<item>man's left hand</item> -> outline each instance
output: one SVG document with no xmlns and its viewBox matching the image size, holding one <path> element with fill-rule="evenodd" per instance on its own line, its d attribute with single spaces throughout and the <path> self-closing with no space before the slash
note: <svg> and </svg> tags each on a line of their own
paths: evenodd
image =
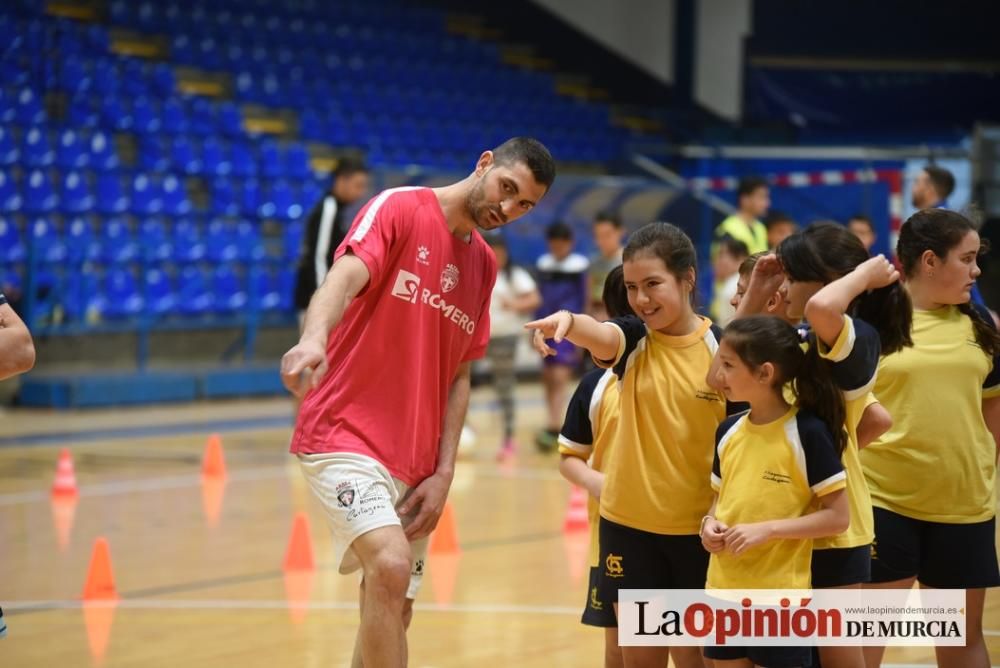
<svg viewBox="0 0 1000 668">
<path fill-rule="evenodd" d="M 401 519 L 416 511 L 412 521 L 408 524 L 404 524 L 404 530 L 408 541 L 415 541 L 428 535 L 433 531 L 444 508 L 451 482 L 451 477 L 435 473 L 418 484 L 409 495 L 397 509 Z"/>
</svg>

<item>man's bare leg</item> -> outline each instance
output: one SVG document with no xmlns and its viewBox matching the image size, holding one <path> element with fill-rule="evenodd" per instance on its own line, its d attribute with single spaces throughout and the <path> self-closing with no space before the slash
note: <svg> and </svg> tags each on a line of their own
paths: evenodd
<svg viewBox="0 0 1000 668">
<path fill-rule="evenodd" d="M 362 664 L 366 665 L 393 668 L 405 666 L 407 653 L 405 636 L 404 611 L 408 608 L 406 596 L 411 570 L 411 550 L 402 528 L 398 526 L 386 526 L 369 532 L 356 539 L 352 546 L 361 561 L 364 575 L 364 585 L 361 589 L 361 619 L 355 653 L 356 660 L 359 646 Z"/>
</svg>

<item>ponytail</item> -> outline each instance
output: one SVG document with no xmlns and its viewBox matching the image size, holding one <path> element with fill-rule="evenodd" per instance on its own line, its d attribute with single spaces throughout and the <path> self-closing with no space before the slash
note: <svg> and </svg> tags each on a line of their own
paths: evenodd
<svg viewBox="0 0 1000 668">
<path fill-rule="evenodd" d="M 797 373 L 793 380 L 793 388 L 800 407 L 815 413 L 826 425 L 833 436 L 838 457 L 842 454 L 848 443 L 847 433 L 845 429 L 846 409 L 843 394 L 833 378 L 830 364 L 819 356 L 818 345 L 814 334 L 810 334 L 809 348 L 804 353 Z"/>
<path fill-rule="evenodd" d="M 792 281 L 830 283 L 850 273 L 871 256 L 857 238 L 845 228 L 835 223 L 816 223 L 782 241 L 777 250 L 778 257 L 786 274 Z M 876 328 L 880 339 L 882 354 L 890 354 L 912 345 L 912 302 L 904 287 L 897 281 L 891 285 L 861 294 L 851 305 L 850 312 Z"/>
<path fill-rule="evenodd" d="M 819 356 L 817 341 L 810 340 L 808 349 L 804 351 L 799 330 L 776 316 L 757 315 L 736 320 L 730 323 L 724 331 L 723 338 L 744 363 L 754 370 L 769 361 L 776 369 L 776 388 L 790 381 L 800 407 L 813 412 L 827 427 L 833 437 L 838 456 L 842 454 L 849 440 L 845 429 L 846 410 L 842 392 L 832 377 L 831 365 Z"/>
</svg>

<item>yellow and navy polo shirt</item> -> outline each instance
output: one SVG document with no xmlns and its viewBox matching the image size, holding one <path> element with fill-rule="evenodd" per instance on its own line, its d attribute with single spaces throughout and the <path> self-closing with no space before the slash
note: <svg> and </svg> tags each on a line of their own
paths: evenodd
<svg viewBox="0 0 1000 668">
<path fill-rule="evenodd" d="M 620 332 L 619 352 L 612 362 L 595 360 L 599 366 L 611 366 L 620 382 L 621 410 L 615 441 L 615 455 L 607 461 L 600 507 L 601 516 L 620 525 L 662 535 L 690 535 L 698 533 L 701 518 L 711 504 L 713 495 L 707 480 L 711 470 L 713 434 L 726 414 L 727 404 L 722 394 L 706 385 L 706 376 L 718 346 L 719 332 L 706 317 L 694 332 L 683 336 L 670 336 L 648 329 L 640 319 L 631 316 L 608 321 Z"/>
<path fill-rule="evenodd" d="M 584 375 L 570 400 L 565 419 L 558 440 L 560 454 L 578 457 L 586 461 L 593 470 L 603 472 L 614 445 L 614 438 L 619 418 L 619 396 L 616 377 L 611 370 L 596 369 Z M 590 542 L 588 562 L 591 567 L 599 566 L 598 518 L 599 514 L 599 502 L 588 495 L 588 516 L 590 528 Z"/>
<path fill-rule="evenodd" d="M 714 516 L 728 526 L 801 517 L 813 511 L 816 498 L 845 488 L 847 476 L 828 427 L 814 414 L 793 406 L 780 419 L 761 425 L 750 422 L 748 413 L 727 418 L 717 429 L 715 452 L 711 476 L 711 487 L 719 494 Z M 811 554 L 814 541 L 806 539 L 778 539 L 756 546 L 737 556 L 727 551 L 711 554 L 706 587 L 712 589 L 805 589 L 811 587 Z"/>
</svg>

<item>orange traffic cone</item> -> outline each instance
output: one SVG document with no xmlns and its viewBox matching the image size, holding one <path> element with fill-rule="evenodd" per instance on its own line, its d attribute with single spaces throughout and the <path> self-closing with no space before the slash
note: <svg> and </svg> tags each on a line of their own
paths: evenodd
<svg viewBox="0 0 1000 668">
<path fill-rule="evenodd" d="M 223 477 L 202 475 L 202 493 L 203 511 L 208 527 L 215 528 L 218 524 L 221 513 L 226 484 L 226 479 Z"/>
<path fill-rule="evenodd" d="M 100 665 L 106 656 L 117 601 L 84 601 L 82 606 L 89 648 L 95 664 Z"/>
<path fill-rule="evenodd" d="M 462 550 L 460 550 L 454 513 L 451 503 L 446 501 L 444 509 L 439 519 L 437 526 L 431 535 L 429 547 L 429 553 L 433 554 L 452 553 L 458 553 Z"/>
<path fill-rule="evenodd" d="M 301 624 L 304 620 L 309 609 L 311 592 L 315 573 L 311 571 L 285 571 L 284 580 L 286 599 L 291 620 L 296 624 Z"/>
<path fill-rule="evenodd" d="M 440 606 L 450 606 L 454 601 L 454 596 L 462 554 L 456 553 L 438 553 L 429 558 L 429 565 L 428 569 L 435 603 Z"/>
<path fill-rule="evenodd" d="M 226 469 L 222 447 L 221 437 L 217 434 L 213 434 L 208 437 L 204 451 L 202 466 L 202 472 L 203 476 L 214 477 L 226 477 Z"/>
<path fill-rule="evenodd" d="M 113 601 L 119 598 L 115 587 L 111 564 L 108 544 L 105 538 L 99 537 L 95 542 L 90 563 L 82 597 L 84 601 Z"/>
<path fill-rule="evenodd" d="M 63 448 L 60 453 L 58 460 L 55 479 L 51 491 L 53 496 L 60 496 L 67 497 L 76 496 L 78 492 L 72 457 L 70 452 L 67 448 Z"/>
<path fill-rule="evenodd" d="M 580 531 L 588 529 L 589 521 L 587 507 L 588 493 L 583 489 L 576 486 L 572 486 L 567 512 L 564 522 L 563 531 L 565 532 Z"/>
<path fill-rule="evenodd" d="M 60 550 L 65 552 L 70 542 L 70 538 L 74 521 L 76 507 L 79 502 L 78 498 L 75 496 L 60 495 L 52 497 L 51 502 L 52 515 L 58 544 Z"/>
<path fill-rule="evenodd" d="M 315 567 L 308 520 L 304 511 L 296 514 L 284 561 L 284 572 L 295 571 L 314 571 Z"/>
</svg>

